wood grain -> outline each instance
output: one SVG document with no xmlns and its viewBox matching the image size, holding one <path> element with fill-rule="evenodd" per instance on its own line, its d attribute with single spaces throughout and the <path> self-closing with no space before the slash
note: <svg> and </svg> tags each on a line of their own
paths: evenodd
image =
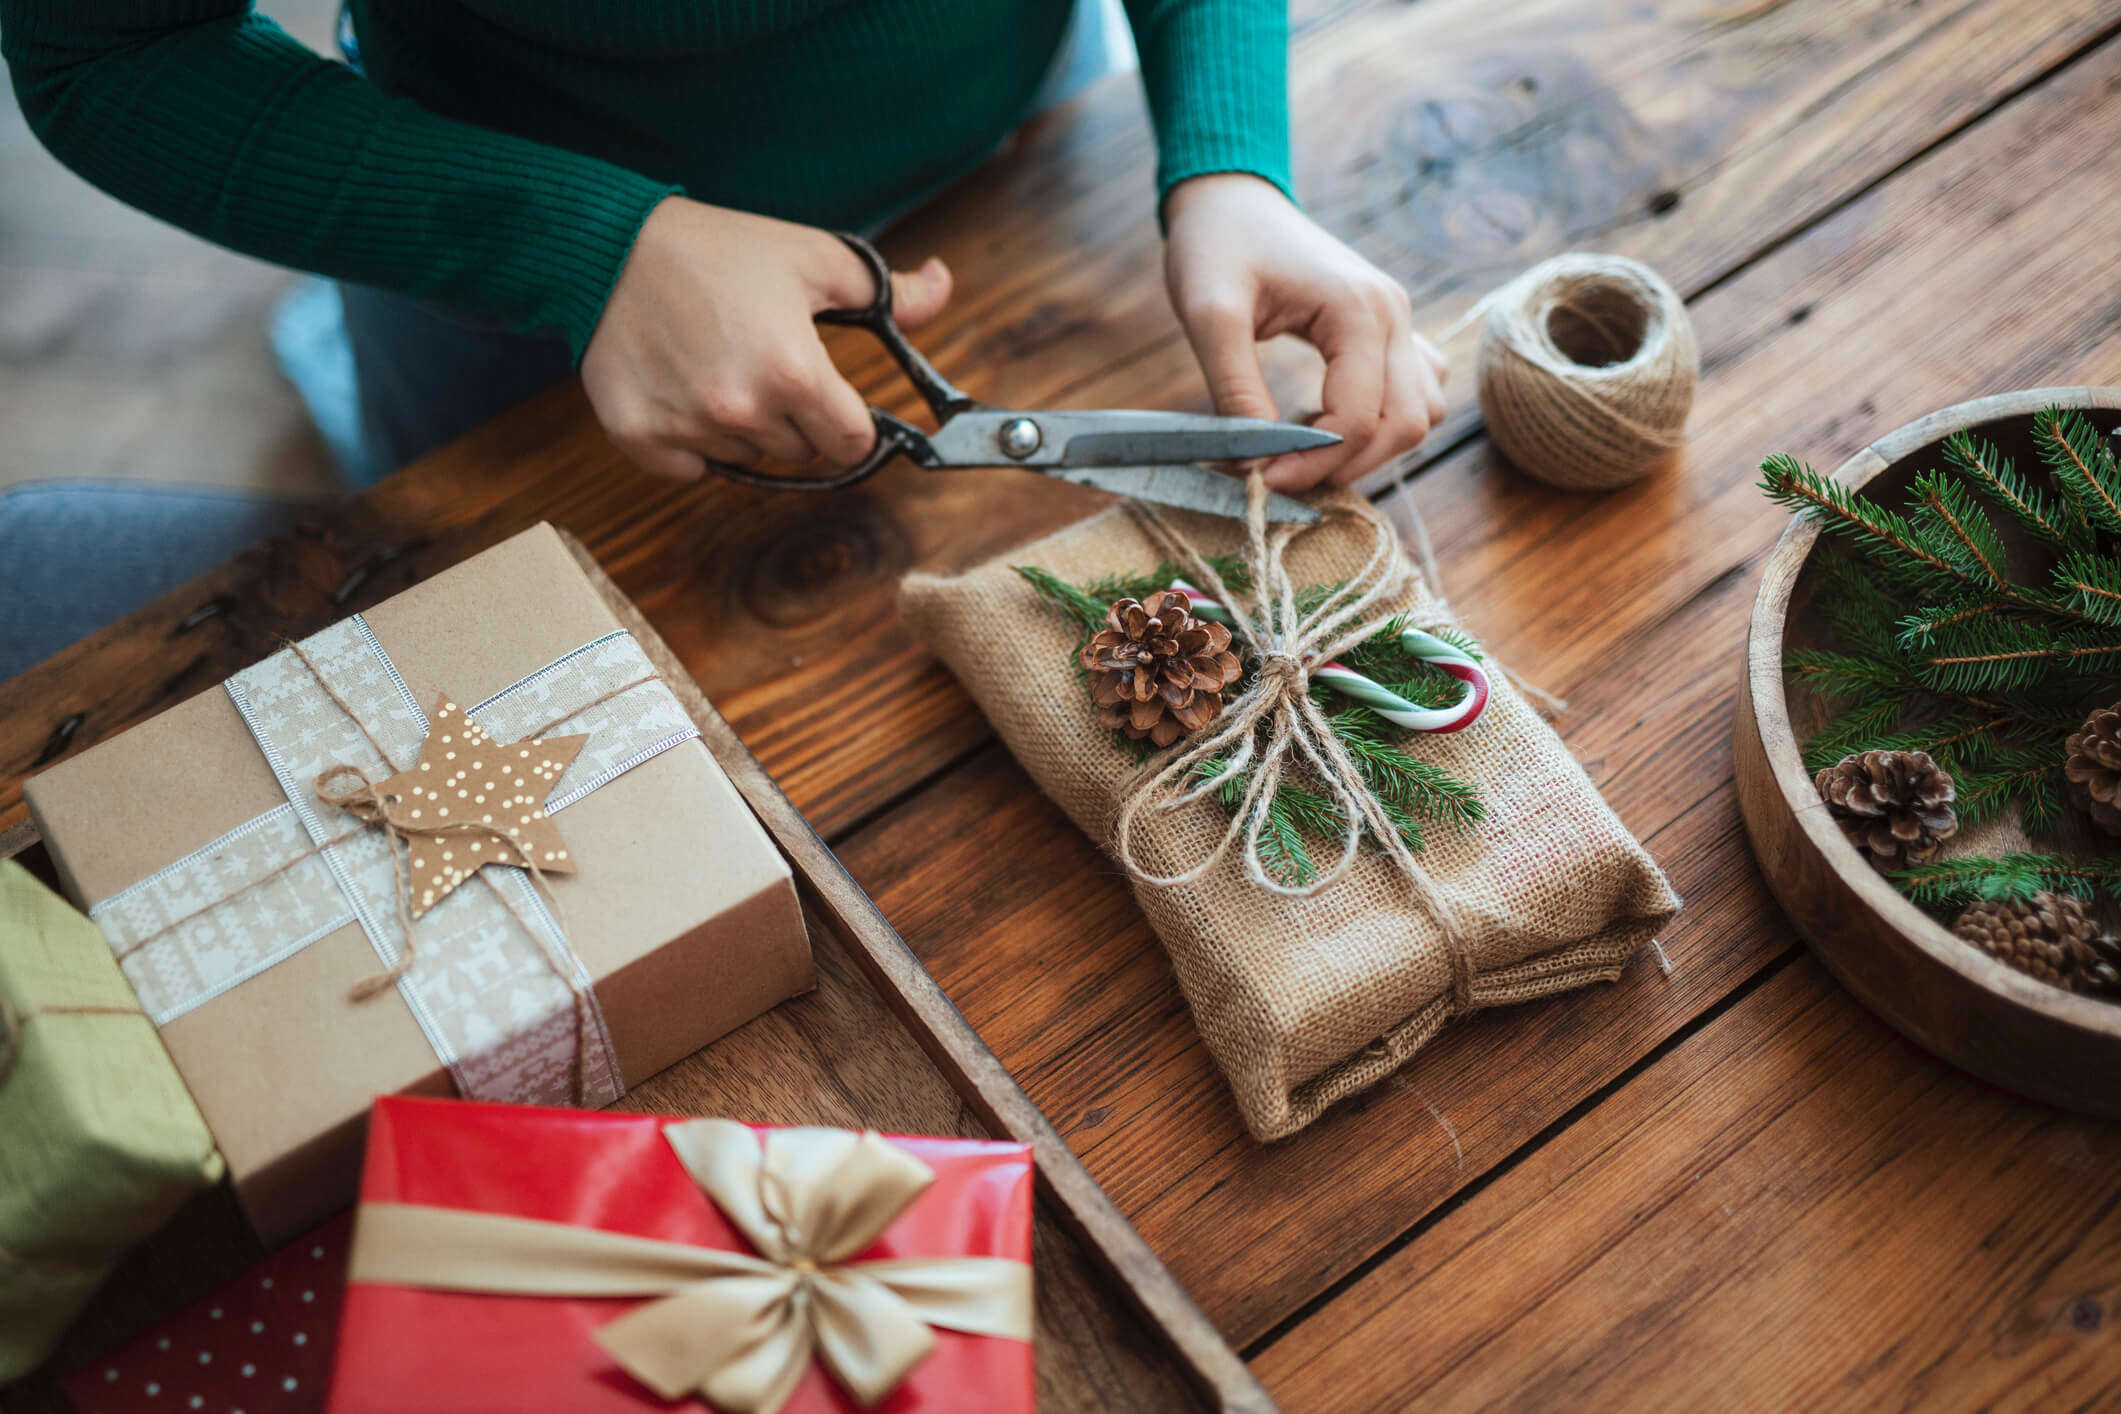
<svg viewBox="0 0 2121 1414">
<path fill-rule="evenodd" d="M 1618 1243 L 1632 1209 L 1540 1207 L 1546 1189 L 1513 1176 L 1602 1115 L 1703 1035 L 1736 1026 L 1720 1084 L 1735 1099 L 1774 1092 L 1783 1053 L 1744 1044 L 1769 1023 L 1743 988 L 1792 954 L 1743 848 L 1730 783 L 1728 716 L 1752 574 L 1780 521 L 1748 486 L 1759 455 L 1784 448 L 1830 463 L 1895 423 L 1980 390 L 2121 378 L 2110 339 L 2116 192 L 2101 164 L 2118 114 L 2111 8 L 2093 2 L 1802 0 L 1732 6 L 1299 0 L 1294 69 L 1302 191 L 1315 211 L 1416 288 L 1424 324 L 1437 328 L 1498 275 L 1573 243 L 1650 258 L 1690 295 L 1707 356 L 1691 451 L 1680 473 L 1597 500 L 1561 496 L 1507 472 L 1476 440 L 1415 481 L 1460 609 L 1513 669 L 1574 699 L 1564 736 L 1691 902 L 1668 944 L 1679 970 L 1453 1026 L 1408 1073 L 1273 1149 L 1244 1140 L 1138 915 L 1107 870 L 995 748 L 969 702 L 892 618 L 889 593 L 905 568 L 970 562 L 1087 512 L 1097 498 L 1016 475 L 941 477 L 899 468 L 829 501 L 650 483 L 620 466 L 573 389 L 560 389 L 379 487 L 344 517 L 256 553 L 0 690 L 0 829 L 21 817 L 16 782 L 43 755 L 75 750 L 271 651 L 273 632 L 312 629 L 535 519 L 549 518 L 582 536 L 864 882 L 992 1046 L 1227 1334 L 1247 1344 L 1291 1408 L 1400 1407 L 1437 1372 L 1416 1347 L 1430 1321 L 1478 1322 L 1494 1288 L 1458 1279 L 1371 1321 L 1329 1320 L 1401 1263 L 1430 1263 L 1433 1237 L 1471 1210 Z M 1109 82 L 894 233 L 893 253 L 951 258 L 963 293 L 922 345 L 978 395 L 1022 404 L 1200 406 L 1199 378 L 1161 301 L 1137 99 Z M 1818 1376 L 1882 1395 L 1865 1362 L 1922 1378 L 1881 1332 L 1885 1315 L 1922 1333 L 1906 1347 L 1949 1363 L 1913 1284 L 1881 1289 L 1873 1341 L 1825 1341 Z M 1967 1280 L 1995 1284 L 2030 1263 L 2075 1271 L 2111 1239 L 2049 1224 L 1965 1257 Z M 1779 1386 L 1737 1328 L 1694 1326 L 1693 1365 L 1732 1364 L 1770 1399 Z M 838 1076 L 830 1025 L 793 1033 L 826 1096 L 882 1102 L 871 1078 Z M 1450 1376 L 1511 1402 L 1511 1370 L 1539 1354 L 1480 1340 Z M 1954 1187 L 1910 1206 L 1910 1226 L 1949 1221 L 1974 1199 Z M 1315 368 L 1270 345 L 1275 386 L 1296 406 Z M 1839 1209 L 1826 1242 L 1893 1211 L 1889 1195 Z M 904 412 L 874 357 L 847 357 L 856 384 Z M 1589 1356 L 1574 1364 L 1589 1399 L 1627 1391 Z M 1815 1140 L 1859 1121 L 1831 1107 L 1800 1111 Z M 1569 1374 L 1543 1367 L 1545 1403 L 1569 1403 Z M 1754 1306 L 1788 1331 L 1785 1293 Z M 2112 1205 L 2079 1174 L 2078 1206 Z M 1462 412 L 1440 445 L 1473 431 Z"/>
<path fill-rule="evenodd" d="M 1545 0 L 1532 12 L 1451 0 L 1409 7 L 1359 6 L 1307 31 L 1293 56 L 1304 189 L 1327 219 L 1417 288 L 1426 327 L 1456 316 L 1493 274 L 1586 240 L 1659 261 L 1686 292 L 1718 278 L 2075 50 L 2112 20 L 2095 0 L 2034 7 L 1997 0 L 1939 11 L 1882 0 L 1803 0 L 1730 15 L 1673 0 L 1637 7 L 1623 24 L 1587 0 Z M 582 537 L 666 636 L 798 804 L 830 837 L 984 740 L 984 723 L 893 619 L 889 594 L 907 568 L 976 559 L 1089 512 L 1101 498 L 1014 472 L 930 475 L 899 464 L 862 489 L 828 498 L 658 484 L 624 466 L 571 388 L 554 392 L 370 492 L 353 524 L 310 528 L 401 556 L 374 572 L 382 582 L 434 569 L 420 542 L 483 517 L 495 537 L 548 518 Z M 885 244 L 902 258 L 935 249 L 958 268 L 960 297 L 920 341 L 974 395 L 1015 404 L 1201 406 L 1201 382 L 1164 303 L 1148 191 L 1149 139 L 1124 81 L 1035 124 L 1016 150 L 904 223 Z M 304 580 L 302 555 L 281 552 L 179 590 L 116 642 L 100 636 L 0 692 L 0 827 L 21 818 L 13 781 L 46 754 L 117 731 L 263 655 L 243 616 L 259 598 L 318 623 L 388 589 Z M 859 388 L 905 414 L 911 397 L 859 338 L 842 361 Z M 1517 198 L 1537 219 L 1505 243 L 1476 212 L 1541 173 Z M 1269 358 L 1298 402 L 1311 366 L 1285 351 Z M 1587 228 L 1576 214 L 1596 191 L 1600 211 L 1647 214 Z M 1433 145 L 1463 128 L 1502 136 L 1443 151 Z M 1681 206 L 1647 213 L 1674 182 L 1686 185 Z M 1712 153 L 1697 134 L 1707 128 L 1728 145 Z"/>
<path fill-rule="evenodd" d="M 1758 457 L 1783 447 L 1831 460 L 2001 366 L 2029 383 L 2102 381 L 2121 372 L 2103 308 L 2043 298 L 2111 260 L 2094 233 L 2121 219 L 2121 193 L 2099 178 L 2098 130 L 2121 115 L 2121 54 L 2109 46 L 1695 304 L 1709 370 L 1686 463 L 1676 476 L 1597 499 L 1570 497 L 1501 473 L 1485 448 L 1472 448 L 1416 480 L 1413 494 L 1436 528 L 1447 586 L 1472 627 L 1517 670 L 1572 697 L 1564 737 L 1622 816 L 1670 869 L 1689 906 L 1667 940 L 1677 975 L 1634 969 L 1617 986 L 1453 1026 L 1394 1083 L 1293 1140 L 1263 1149 L 1244 1139 L 1151 940 L 1116 879 L 1005 761 L 954 773 L 842 844 L 849 866 L 1201 1303 L 1241 1345 L 1256 1342 L 1485 1169 L 1567 1114 L 1787 945 L 1757 923 L 1770 910 L 1745 858 L 1730 781 L 1729 723 L 1755 567 L 1785 519 L 1751 485 Z M 2039 165 L 2007 160 L 2026 149 L 2046 154 Z"/>
<path fill-rule="evenodd" d="M 1292 1410 L 1374 1411 L 1505 1406 L 1597 1410 L 1730 1407 L 1819 1408 L 2111 1409 L 2121 1397 L 2121 1339 L 2111 1315 L 2121 1291 L 2121 1211 L 2112 1189 L 2121 1129 L 2021 1102 L 1944 1066 L 1879 1024 L 1802 955 L 1583 1119 L 1529 1155 L 1264 1354 L 1258 1365 Z"/>
</svg>

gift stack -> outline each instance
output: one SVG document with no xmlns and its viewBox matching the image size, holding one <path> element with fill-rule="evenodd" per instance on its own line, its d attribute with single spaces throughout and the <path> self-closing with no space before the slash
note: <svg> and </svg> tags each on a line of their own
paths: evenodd
<svg viewBox="0 0 2121 1414">
<path fill-rule="evenodd" d="M 44 1136 L 34 1160 L 59 1182 L 20 1173 L 21 1147 L 0 1145 L 0 1245 L 45 1263 L 59 1321 L 94 1282 L 120 1240 L 134 1240 L 223 1163 L 260 1235 L 280 1242 L 353 1199 L 371 1100 L 413 1094 L 592 1108 L 813 983 L 807 937 L 788 865 L 704 747 L 692 719 L 550 526 L 539 526 L 285 650 L 29 782 L 27 798 L 63 884 L 97 929 L 53 901 L 47 944 L 0 950 L 0 996 L 9 1006 L 15 1072 L 0 1090 L 0 1129 Z M 39 1300 L 11 1266 L 0 1269 L 7 1310 Z"/>
</svg>

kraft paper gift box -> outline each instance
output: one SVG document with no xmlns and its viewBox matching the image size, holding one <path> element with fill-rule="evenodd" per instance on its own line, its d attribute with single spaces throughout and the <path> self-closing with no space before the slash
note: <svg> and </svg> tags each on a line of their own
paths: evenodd
<svg viewBox="0 0 2121 1414">
<path fill-rule="evenodd" d="M 284 1239 L 353 1197 L 364 1114 L 373 1096 L 408 1093 L 595 1106 L 813 983 L 807 939 L 787 863 L 697 738 L 697 728 L 551 528 L 541 524 L 287 650 L 28 782 L 27 798 L 68 891 L 98 921 L 206 1118 L 253 1224 L 268 1241 Z M 478 868 L 415 922 L 409 972 L 360 1001 L 403 955 L 407 846 L 318 796 L 317 778 L 332 767 L 356 766 L 371 782 L 418 768 L 431 714 L 446 695 L 499 743 L 586 734 L 586 743 L 541 799 L 576 872 L 548 875 L 551 906 L 523 868 Z"/>
<path fill-rule="evenodd" d="M 126 1248 L 155 1229 L 190 1193 L 218 1181 L 223 1168 L 210 1136 L 166 1052 L 93 925 L 12 861 L 0 861 L 0 1384 L 34 1367 Z"/>
<path fill-rule="evenodd" d="M 742 1125 L 733 1122 L 393 1098 L 375 1105 L 329 1399 L 328 1414 L 505 1414 L 544 1409 L 594 1414 L 719 1410 L 719 1414 L 951 1414 L 1029 1414 L 1035 1407 L 1031 1253 L 1032 1163 L 1026 1144 Z"/>
</svg>

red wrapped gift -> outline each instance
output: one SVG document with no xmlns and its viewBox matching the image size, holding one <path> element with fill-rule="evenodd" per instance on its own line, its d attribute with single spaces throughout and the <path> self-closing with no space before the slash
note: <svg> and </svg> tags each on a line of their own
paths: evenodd
<svg viewBox="0 0 2121 1414">
<path fill-rule="evenodd" d="M 373 1109 L 329 1409 L 332 1414 L 514 1414 L 531 1409 L 620 1414 L 671 1408 L 757 1414 L 876 1409 L 896 1414 L 1035 1409 L 1030 1293 L 1032 1169 L 1027 1145 L 740 1124 L 386 1096 Z"/>
</svg>

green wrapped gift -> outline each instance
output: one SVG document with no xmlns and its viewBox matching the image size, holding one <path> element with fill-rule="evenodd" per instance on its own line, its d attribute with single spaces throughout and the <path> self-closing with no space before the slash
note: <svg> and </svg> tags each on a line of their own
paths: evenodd
<svg viewBox="0 0 2121 1414">
<path fill-rule="evenodd" d="M 188 1195 L 219 1180 L 224 1167 L 206 1125 L 96 926 L 11 861 L 0 861 L 0 1384 L 36 1365 L 125 1249 L 162 1223 Z"/>
</svg>

